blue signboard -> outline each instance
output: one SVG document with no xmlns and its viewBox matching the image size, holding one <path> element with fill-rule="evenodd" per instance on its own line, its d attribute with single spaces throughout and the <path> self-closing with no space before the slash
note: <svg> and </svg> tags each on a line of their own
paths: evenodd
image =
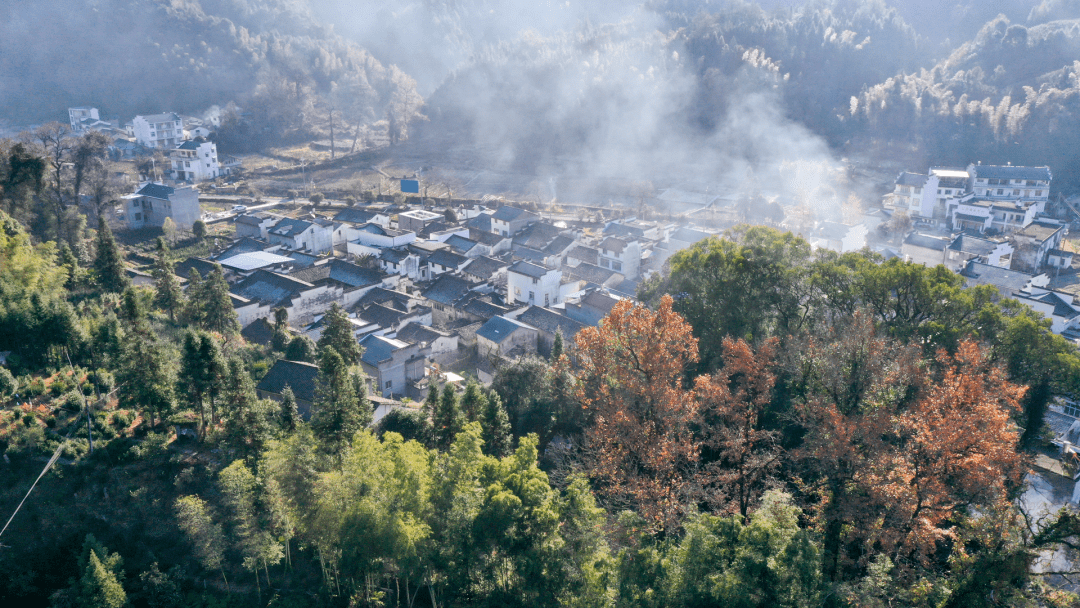
<svg viewBox="0 0 1080 608">
<path fill-rule="evenodd" d="M 419 193 L 419 181 L 410 179 L 401 179 L 400 182 L 400 189 L 402 193 Z"/>
</svg>

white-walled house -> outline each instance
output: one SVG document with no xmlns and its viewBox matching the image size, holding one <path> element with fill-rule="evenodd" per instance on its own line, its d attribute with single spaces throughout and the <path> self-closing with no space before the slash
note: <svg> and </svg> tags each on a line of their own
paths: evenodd
<svg viewBox="0 0 1080 608">
<path fill-rule="evenodd" d="M 326 220 L 317 219 L 310 221 L 295 219 L 285 217 L 268 230 L 267 237 L 272 244 L 279 244 L 291 249 L 307 250 L 317 254 L 329 251 L 333 248 L 333 223 Z"/>
<path fill-rule="evenodd" d="M 867 245 L 868 228 L 863 224 L 851 225 L 826 221 L 819 223 L 812 232 L 809 240 L 812 246 L 842 253 L 861 250 Z"/>
<path fill-rule="evenodd" d="M 161 227 L 167 217 L 172 219 L 178 228 L 189 230 L 201 216 L 198 193 L 193 187 L 176 188 L 156 183 L 146 183 L 136 192 L 122 197 L 127 225 L 131 230 L 147 227 Z"/>
<path fill-rule="evenodd" d="M 599 252 L 599 266 L 613 270 L 620 273 L 628 279 L 633 280 L 638 278 L 642 254 L 641 244 L 636 239 L 608 237 L 598 246 Z"/>
<path fill-rule="evenodd" d="M 132 122 L 133 134 L 137 142 L 149 148 L 161 148 L 170 149 L 180 144 L 183 140 L 183 120 L 177 113 L 163 113 L 154 115 L 136 116 Z"/>
<path fill-rule="evenodd" d="M 364 351 L 360 361 L 364 372 L 373 379 L 377 388 L 376 393 L 386 397 L 406 394 L 408 383 L 424 378 L 427 360 L 418 344 L 410 344 L 400 340 L 374 335 L 368 335 L 359 342 Z"/>
<path fill-rule="evenodd" d="M 216 178 L 222 173 L 219 165 L 216 144 L 208 141 L 189 140 L 183 143 L 171 151 L 169 155 L 174 179 L 181 181 L 203 181 Z"/>
<path fill-rule="evenodd" d="M 562 274 L 561 270 L 547 268 L 519 260 L 507 270 L 507 303 L 512 306 L 517 303 L 528 305 L 539 305 L 548 306 L 559 303 Z"/>
<path fill-rule="evenodd" d="M 93 107 L 83 106 L 83 107 L 68 108 L 69 116 L 69 123 L 72 133 L 78 134 L 83 131 L 83 121 L 96 121 L 100 120 L 99 110 Z"/>
</svg>

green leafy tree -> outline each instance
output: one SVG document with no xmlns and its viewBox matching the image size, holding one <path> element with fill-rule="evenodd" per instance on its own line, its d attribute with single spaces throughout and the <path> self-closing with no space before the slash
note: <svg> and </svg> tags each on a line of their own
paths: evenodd
<svg viewBox="0 0 1080 608">
<path fill-rule="evenodd" d="M 527 356 L 518 359 L 498 369 L 492 382 L 491 390 L 499 395 L 509 417 L 514 436 L 519 437 L 535 432 L 545 444 L 550 434 L 555 418 L 558 405 L 555 401 L 553 390 L 551 368 L 546 360 L 533 356 Z"/>
<path fill-rule="evenodd" d="M 196 220 L 192 226 L 192 231 L 195 238 L 201 242 L 205 239 L 208 233 L 207 227 L 204 221 L 200 220 Z"/>
<path fill-rule="evenodd" d="M 317 350 L 315 343 L 307 336 L 301 334 L 293 337 L 289 342 L 284 353 L 284 359 L 292 361 L 301 361 L 311 363 L 315 361 Z"/>
<path fill-rule="evenodd" d="M 441 397 L 433 417 L 434 437 L 436 447 L 442 451 L 448 450 L 453 443 L 454 439 L 461 430 L 464 423 L 458 404 L 456 393 L 452 384 L 447 383 L 443 388 Z"/>
<path fill-rule="evenodd" d="M 179 585 L 176 580 L 177 569 L 174 568 L 173 576 L 160 570 L 157 562 L 154 562 L 149 570 L 143 572 L 139 575 L 140 593 L 141 598 L 149 608 L 175 608 L 181 606 L 183 597 Z"/>
<path fill-rule="evenodd" d="M 228 586 L 228 581 L 224 571 L 224 557 L 225 539 L 221 526 L 213 521 L 208 511 L 205 501 L 196 496 L 184 496 L 177 499 L 174 506 L 179 526 L 193 549 L 193 556 L 206 571 L 219 571 Z"/>
<path fill-rule="evenodd" d="M 550 355 L 550 360 L 553 362 L 557 361 L 563 354 L 564 350 L 564 342 L 561 328 L 557 329 Z"/>
<path fill-rule="evenodd" d="M 229 516 L 235 548 L 243 557 L 243 566 L 255 575 L 257 587 L 261 596 L 261 586 L 258 571 L 261 566 L 264 570 L 268 588 L 270 584 L 268 565 L 279 563 L 283 557 L 283 547 L 263 524 L 265 518 L 260 511 L 259 485 L 254 475 L 242 460 L 236 460 L 218 474 L 218 482 L 223 498 L 223 502 Z"/>
<path fill-rule="evenodd" d="M 325 326 L 317 344 L 320 351 L 328 346 L 334 349 L 346 364 L 350 366 L 358 364 L 362 353 L 358 342 L 353 331 L 353 325 L 349 320 L 346 311 L 336 302 L 331 305 L 323 320 Z"/>
<path fill-rule="evenodd" d="M 127 287 L 129 282 L 125 269 L 121 252 L 104 217 L 99 219 L 96 247 L 96 257 L 94 263 L 97 284 L 102 291 L 116 293 L 122 293 Z"/>
</svg>

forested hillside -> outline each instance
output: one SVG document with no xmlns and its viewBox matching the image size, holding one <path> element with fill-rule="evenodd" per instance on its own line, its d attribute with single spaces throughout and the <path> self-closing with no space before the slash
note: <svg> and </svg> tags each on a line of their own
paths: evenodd
<svg viewBox="0 0 1080 608">
<path fill-rule="evenodd" d="M 420 107 L 413 80 L 396 68 L 380 62 L 360 46 L 333 34 L 332 27 L 315 22 L 303 2 L 244 0 L 217 2 L 140 0 L 136 2 L 104 0 L 89 3 L 72 1 L 42 3 L 19 0 L 0 5 L 0 54 L 6 58 L 0 65 L 0 104 L 4 118 L 29 122 L 65 119 L 67 107 L 82 105 L 98 106 L 104 115 L 130 120 L 133 115 L 172 111 L 201 116 L 215 106 L 221 108 L 233 101 L 257 127 L 245 138 L 269 143 L 294 135 L 321 136 L 331 106 L 345 123 L 371 125 L 380 121 L 408 123 Z"/>
</svg>

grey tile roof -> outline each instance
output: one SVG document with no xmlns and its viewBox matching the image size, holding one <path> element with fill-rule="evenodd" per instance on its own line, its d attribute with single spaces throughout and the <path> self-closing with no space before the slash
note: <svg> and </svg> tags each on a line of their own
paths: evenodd
<svg viewBox="0 0 1080 608">
<path fill-rule="evenodd" d="M 373 304 L 358 312 L 358 317 L 364 321 L 375 324 L 382 328 L 387 329 L 395 327 L 402 319 L 411 315 L 410 313 L 385 306 L 381 304 Z"/>
<path fill-rule="evenodd" d="M 397 339 L 412 343 L 425 342 L 430 343 L 440 338 L 451 337 L 451 334 L 443 332 L 419 323 L 409 323 L 400 329 L 397 333 Z"/>
<path fill-rule="evenodd" d="M 469 251 L 476 246 L 479 242 L 455 234 L 447 239 L 445 242 L 458 252 L 465 253 Z"/>
<path fill-rule="evenodd" d="M 339 212 L 332 218 L 336 222 L 344 222 L 354 224 L 362 224 L 372 222 L 378 214 L 370 211 L 350 208 Z"/>
<path fill-rule="evenodd" d="M 269 345 L 274 333 L 274 327 L 264 318 L 259 318 L 252 322 L 242 329 L 241 334 L 247 342 L 262 345 Z"/>
<path fill-rule="evenodd" d="M 483 231 L 474 231 L 470 230 L 470 236 L 471 238 L 483 244 L 493 247 L 497 246 L 505 240 L 509 238 L 502 235 L 491 232 Z"/>
<path fill-rule="evenodd" d="M 422 292 L 423 297 L 438 303 L 449 305 L 468 293 L 472 284 L 463 278 L 446 273 L 438 276 L 428 288 Z"/>
<path fill-rule="evenodd" d="M 462 255 L 453 252 L 447 249 L 441 249 L 430 254 L 427 260 L 431 263 L 454 269 L 458 269 L 470 259 Z"/>
<path fill-rule="evenodd" d="M 537 328 L 548 333 L 554 334 L 561 329 L 564 339 L 572 339 L 579 331 L 587 326 L 580 322 L 555 312 L 549 309 L 536 306 L 531 306 L 517 317 L 518 321 Z"/>
<path fill-rule="evenodd" d="M 673 232 L 670 236 L 670 240 L 673 240 L 690 243 L 696 243 L 713 235 L 694 229 L 682 227 Z"/>
<path fill-rule="evenodd" d="M 305 281 L 292 277 L 261 269 L 256 271 L 251 275 L 233 286 L 230 291 L 245 298 L 272 306 L 283 306 L 289 304 L 291 300 L 302 292 L 312 289 L 314 285 Z"/>
<path fill-rule="evenodd" d="M 205 279 L 214 269 L 217 265 L 215 262 L 195 257 L 190 257 L 185 260 L 175 265 L 173 273 L 186 279 L 190 276 L 190 272 L 192 268 L 198 271 L 201 277 Z"/>
<path fill-rule="evenodd" d="M 197 142 L 193 140 L 188 140 L 176 147 L 176 149 L 183 150 L 197 150 L 201 142 Z"/>
<path fill-rule="evenodd" d="M 477 256 L 463 269 L 463 273 L 475 276 L 483 280 L 489 280 L 494 274 L 500 270 L 508 267 L 508 264 L 500 260 L 486 256 Z"/>
<path fill-rule="evenodd" d="M 998 247 L 999 243 L 962 233 L 955 238 L 949 246 L 951 250 L 959 251 L 979 256 L 989 255 Z"/>
<path fill-rule="evenodd" d="M 521 245 L 535 249 L 542 249 L 547 246 L 550 242 L 560 235 L 562 229 L 556 227 L 544 221 L 539 221 L 528 226 L 516 234 L 513 238 L 513 242 L 515 246 Z"/>
<path fill-rule="evenodd" d="M 1053 306 L 1053 315 L 1067 319 L 1072 319 L 1080 314 L 1070 306 L 1071 302 L 1067 302 L 1055 293 L 1051 292 L 1047 292 L 1039 295 L 1029 295 L 1017 294 L 1014 296 L 1022 302 L 1025 300 L 1032 300 Z"/>
<path fill-rule="evenodd" d="M 976 178 L 1007 179 L 1036 180 L 1050 181 L 1053 178 L 1049 167 L 1004 166 L 996 165 L 973 165 L 971 171 Z"/>
<path fill-rule="evenodd" d="M 382 304 L 395 309 L 404 311 L 408 309 L 411 298 L 408 294 L 379 287 L 375 287 L 363 295 L 352 310 L 360 310 L 373 304 Z"/>
<path fill-rule="evenodd" d="M 171 122 L 180 121 L 181 119 L 178 114 L 171 112 L 163 113 L 139 116 L 149 123 Z"/>
<path fill-rule="evenodd" d="M 552 240 L 547 246 L 543 248 L 544 252 L 551 255 L 557 255 L 561 254 L 569 248 L 576 240 L 574 237 L 567 235 L 559 235 Z"/>
<path fill-rule="evenodd" d="M 289 251 L 285 254 L 296 262 L 298 266 L 304 267 L 313 265 L 320 258 L 317 256 L 305 253 L 301 251 Z"/>
<path fill-rule="evenodd" d="M 160 184 L 154 183 L 147 183 L 135 193 L 141 196 L 145 196 L 163 200 L 168 200 L 175 191 L 174 188 Z"/>
<path fill-rule="evenodd" d="M 1044 242 L 1050 239 L 1059 231 L 1064 227 L 1060 225 L 1049 224 L 1041 222 L 1033 222 L 1024 228 L 1016 232 L 1015 234 L 1032 238 L 1040 242 Z"/>
<path fill-rule="evenodd" d="M 850 226 L 835 222 L 823 221 L 817 227 L 814 232 L 814 236 L 830 240 L 841 240 L 846 237 L 851 228 Z"/>
<path fill-rule="evenodd" d="M 918 233 L 912 233 L 905 238 L 904 245 L 919 247 L 943 252 L 950 243 L 950 239 L 943 237 L 939 237 Z"/>
<path fill-rule="evenodd" d="M 977 216 L 972 214 L 962 213 L 955 213 L 955 218 L 959 220 L 966 221 L 985 223 L 990 217 Z"/>
<path fill-rule="evenodd" d="M 968 285 L 978 285 L 985 284 L 994 285 L 1004 292 L 1004 295 L 1009 296 L 1025 288 L 1034 275 L 1014 270 L 1001 268 L 977 262 L 969 262 L 959 273 L 967 279 Z"/>
<path fill-rule="evenodd" d="M 312 223 L 302 220 L 290 218 L 284 218 L 270 229 L 270 233 L 285 236 L 293 236 L 303 232 L 313 225 Z"/>
<path fill-rule="evenodd" d="M 297 399 L 313 403 L 315 398 L 316 377 L 318 373 L 318 366 L 310 363 L 284 360 L 277 360 L 255 388 L 273 394 L 279 394 L 284 390 L 285 386 L 289 386 Z"/>
<path fill-rule="evenodd" d="M 379 254 L 380 259 L 391 263 L 398 264 L 407 258 L 407 257 L 413 253 L 405 250 L 393 248 L 384 248 Z"/>
<path fill-rule="evenodd" d="M 487 319 L 508 313 L 512 309 L 493 303 L 490 296 L 482 296 L 477 294 L 467 298 L 463 306 L 459 303 L 459 308 L 469 314 L 474 315 L 483 319 Z"/>
<path fill-rule="evenodd" d="M 627 241 L 613 237 L 607 237 L 599 246 L 600 251 L 611 251 L 617 253 L 623 252 L 627 246 Z"/>
<path fill-rule="evenodd" d="M 612 222 L 604 228 L 603 233 L 606 236 L 620 237 L 643 238 L 644 232 L 640 227 L 632 226 L 617 222 Z"/>
<path fill-rule="evenodd" d="M 896 185 L 921 187 L 927 182 L 928 176 L 926 175 L 922 175 L 905 171 L 900 173 L 896 180 Z"/>
<path fill-rule="evenodd" d="M 292 272 L 289 276 L 314 284 L 318 282 L 328 280 L 340 283 L 346 286 L 355 288 L 373 285 L 381 282 L 382 274 L 377 271 L 341 260 L 333 259 L 326 263 L 312 266 Z"/>
<path fill-rule="evenodd" d="M 517 261 L 509 268 L 509 272 L 513 272 L 534 278 L 541 278 L 547 274 L 551 269 L 524 261 Z"/>
<path fill-rule="evenodd" d="M 580 245 L 579 245 L 572 248 L 567 254 L 567 258 L 573 258 L 585 263 L 596 265 L 599 261 L 599 253 L 596 249 Z"/>
<path fill-rule="evenodd" d="M 495 343 L 500 344 L 511 337 L 513 333 L 519 330 L 531 331 L 531 328 L 524 324 L 501 316 L 497 316 L 488 320 L 481 328 L 477 330 L 476 335 L 482 337 Z"/>
<path fill-rule="evenodd" d="M 563 266 L 564 275 L 595 283 L 601 285 L 608 281 L 620 273 L 616 271 L 591 264 L 583 262 L 575 267 Z"/>
<path fill-rule="evenodd" d="M 363 354 L 361 360 L 370 365 L 377 367 L 380 363 L 391 359 L 394 351 L 398 350 L 409 345 L 401 341 L 369 334 L 360 341 L 360 344 L 363 349 Z"/>
<path fill-rule="evenodd" d="M 513 256 L 515 260 L 520 260 L 538 265 L 543 265 L 547 257 L 547 256 L 543 251 L 523 246 L 515 246 L 513 250 Z"/>
<path fill-rule="evenodd" d="M 465 225 L 472 230 L 477 230 L 485 232 L 491 232 L 491 219 L 492 215 L 489 213 L 482 213 L 477 216 L 468 220 Z"/>
<path fill-rule="evenodd" d="M 504 205 L 495 211 L 492 217 L 494 219 L 507 222 L 515 220 L 523 216 L 529 217 L 527 216 L 537 217 L 529 211 L 520 208 Z"/>
</svg>

